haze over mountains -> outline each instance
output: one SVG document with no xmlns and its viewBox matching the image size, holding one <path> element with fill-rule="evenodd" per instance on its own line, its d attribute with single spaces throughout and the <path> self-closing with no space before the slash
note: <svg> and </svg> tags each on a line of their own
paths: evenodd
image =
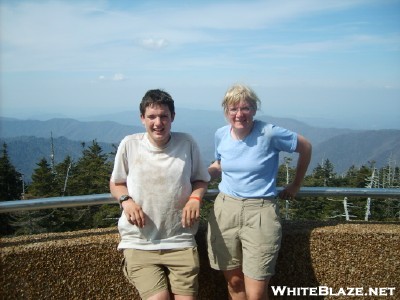
<svg viewBox="0 0 400 300">
<path fill-rule="evenodd" d="M 31 120 L 24 120 L 9 118 L 0 118 L 0 140 L 7 143 L 10 158 L 15 167 L 29 179 L 34 169 L 41 158 L 50 158 L 50 138 L 52 134 L 54 140 L 56 162 L 61 162 L 67 154 L 74 158 L 79 157 L 82 151 L 82 142 L 89 146 L 93 140 L 97 140 L 105 152 L 111 152 L 113 148 L 112 144 L 117 145 L 125 135 L 144 131 L 137 111 L 128 111 L 120 113 L 100 116 L 78 120 L 74 119 L 56 118 L 45 121 Z M 307 137 L 313 143 L 313 156 L 309 172 L 318 164 L 328 158 L 333 164 L 337 173 L 346 172 L 351 165 L 359 166 L 366 165 L 370 161 L 375 161 L 377 167 L 385 166 L 390 158 L 392 162 L 400 162 L 400 130 L 391 129 L 375 130 L 359 130 L 316 127 L 288 118 L 278 118 L 259 114 L 257 118 L 295 131 Z M 207 164 L 213 160 L 214 144 L 214 133 L 217 128 L 227 124 L 221 112 L 215 111 L 197 110 L 177 108 L 177 115 L 172 127 L 174 131 L 181 131 L 191 133 L 198 143 L 202 153 L 203 159 Z M 282 157 L 289 155 L 283 153 Z"/>
</svg>

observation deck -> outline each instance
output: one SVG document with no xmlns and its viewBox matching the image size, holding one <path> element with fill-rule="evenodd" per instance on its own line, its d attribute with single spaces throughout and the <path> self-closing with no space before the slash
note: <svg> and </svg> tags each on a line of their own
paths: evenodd
<svg viewBox="0 0 400 300">
<path fill-rule="evenodd" d="M 283 220 L 283 238 L 275 275 L 270 282 L 270 299 L 350 299 L 349 291 L 360 293 L 355 299 L 382 299 L 382 295 L 389 299 L 400 299 L 400 222 L 328 221 L 297 221 Z M 116 249 L 120 238 L 116 227 L 109 228 L 2 238 L 0 245 L 1 268 L 0 283 L 0 299 L 140 299 L 135 289 L 125 279 L 121 269 L 122 253 Z M 0 213 L 24 210 L 33 210 L 50 208 L 94 205 L 117 202 L 108 194 L 0 202 Z M 202 222 L 196 237 L 199 251 L 201 268 L 199 281 L 200 287 L 198 299 L 217 300 L 228 298 L 223 275 L 209 267 L 206 248 L 206 223 Z M 298 197 L 371 197 L 378 202 L 388 198 L 400 199 L 400 189 L 350 189 L 328 188 L 304 188 L 299 192 Z M 279 296 L 273 296 L 272 288 L 287 289 Z M 319 287 L 327 288 L 318 290 L 317 295 L 311 296 L 312 291 Z M 212 197 L 219 191 L 209 190 L 207 196 Z"/>
</svg>

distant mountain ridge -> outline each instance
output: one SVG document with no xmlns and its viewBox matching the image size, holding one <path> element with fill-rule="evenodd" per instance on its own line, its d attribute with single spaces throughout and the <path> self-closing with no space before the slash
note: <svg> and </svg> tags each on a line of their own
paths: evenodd
<svg viewBox="0 0 400 300">
<path fill-rule="evenodd" d="M 53 136 L 56 152 L 59 161 L 63 160 L 65 156 L 79 157 L 82 150 L 81 142 L 85 142 L 88 146 L 93 140 L 97 140 L 105 152 L 111 152 L 112 144 L 118 145 L 122 138 L 127 135 L 144 131 L 138 112 L 123 112 L 123 113 L 100 117 L 85 121 L 72 119 L 52 119 L 45 121 L 12 119 L 0 117 L 0 140 L 7 143 L 11 160 L 15 166 L 29 176 L 41 158 L 50 156 L 50 137 Z M 400 130 L 359 130 L 313 127 L 293 119 L 272 117 L 258 114 L 258 119 L 298 132 L 308 138 L 313 143 L 313 156 L 309 171 L 328 158 L 333 164 L 337 173 L 346 172 L 351 165 L 359 166 L 364 165 L 371 161 L 376 161 L 377 168 L 386 165 L 389 159 L 395 162 L 400 162 Z M 179 109 L 173 125 L 173 131 L 181 131 L 191 133 L 198 143 L 205 163 L 213 161 L 214 145 L 214 134 L 216 129 L 227 124 L 221 112 L 184 109 Z"/>
<path fill-rule="evenodd" d="M 114 143 L 118 143 L 126 135 L 144 130 L 141 127 L 124 125 L 109 121 L 104 121 L 84 122 L 73 119 L 51 119 L 46 121 L 30 120 L 23 120 L 8 118 L 0 118 L 1 129 L 0 130 L 0 137 L 5 138 L 23 136 L 32 136 L 45 138 L 56 137 L 65 137 L 71 140 L 80 141 L 86 141 L 97 140 L 101 142 Z"/>
<path fill-rule="evenodd" d="M 313 164 L 320 163 L 325 159 L 329 159 L 340 173 L 344 171 L 353 164 L 357 166 L 369 164 L 367 162 L 375 162 L 377 167 L 381 167 L 388 164 L 389 160 L 399 166 L 400 162 L 400 130 L 389 130 L 373 130 L 354 132 L 333 137 L 315 146 L 313 153 Z"/>
</svg>

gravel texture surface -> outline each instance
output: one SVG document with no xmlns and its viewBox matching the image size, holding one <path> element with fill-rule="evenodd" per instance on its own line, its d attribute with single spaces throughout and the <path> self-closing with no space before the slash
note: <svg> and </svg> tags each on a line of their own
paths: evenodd
<svg viewBox="0 0 400 300">
<path fill-rule="evenodd" d="M 1 239 L 0 246 L 1 269 L 0 282 L 0 299 L 140 299 L 136 291 L 123 276 L 121 268 L 122 253 L 116 249 L 120 237 L 116 228 L 109 228 L 72 232 L 44 234 Z M 369 288 L 380 288 L 389 287 L 394 288 L 394 296 L 386 299 L 400 299 L 400 223 L 370 223 L 284 222 L 283 227 L 283 239 L 275 276 L 271 280 L 271 286 L 308 287 L 326 286 L 337 292 L 342 288 L 363 288 L 364 293 Z M 199 299 L 216 300 L 227 299 L 225 284 L 221 273 L 210 269 L 206 252 L 205 239 L 205 225 L 200 227 L 197 237 L 201 266 Z M 349 295 L 341 297 L 335 296 L 316 296 L 309 299 L 348 299 Z M 307 299 L 308 297 L 287 297 L 271 297 L 271 299 Z M 354 299 L 382 299 L 382 297 L 359 296 Z"/>
</svg>

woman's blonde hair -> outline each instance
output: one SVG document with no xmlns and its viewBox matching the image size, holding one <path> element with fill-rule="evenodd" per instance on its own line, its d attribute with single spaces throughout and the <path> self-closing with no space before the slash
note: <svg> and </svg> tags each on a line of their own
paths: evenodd
<svg viewBox="0 0 400 300">
<path fill-rule="evenodd" d="M 255 92 L 249 87 L 245 85 L 241 84 L 235 84 L 227 90 L 223 99 L 222 104 L 225 114 L 229 113 L 228 112 L 229 106 L 237 105 L 241 101 L 247 101 L 253 110 L 256 112 L 261 105 L 261 102 Z"/>
</svg>

